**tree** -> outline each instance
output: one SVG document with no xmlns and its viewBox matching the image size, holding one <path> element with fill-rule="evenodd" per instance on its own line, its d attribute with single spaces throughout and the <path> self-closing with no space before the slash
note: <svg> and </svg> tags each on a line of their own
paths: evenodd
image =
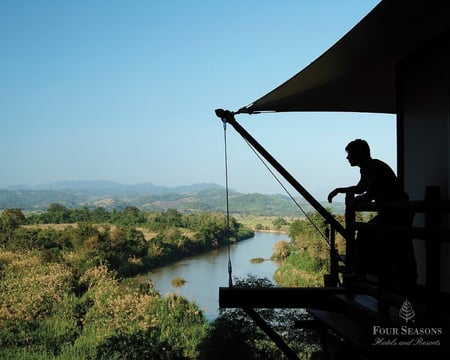
<svg viewBox="0 0 450 360">
<path fill-rule="evenodd" d="M 133 206 L 126 206 L 122 213 L 122 218 L 120 222 L 122 225 L 126 225 L 133 226 L 144 223 L 145 219 L 138 208 Z"/>
<path fill-rule="evenodd" d="M 182 216 L 181 212 L 180 214 L 176 209 L 174 209 L 168 208 L 165 213 L 166 223 L 171 226 L 174 227 L 183 227 Z"/>
<path fill-rule="evenodd" d="M 15 229 L 26 222 L 26 219 L 24 215 L 21 210 L 16 208 L 11 208 L 13 209 L 6 209 L 2 212 L 1 216 L 1 220 L 2 224 L 4 230 L 11 231 L 15 230 Z"/>
<path fill-rule="evenodd" d="M 1 232 L 0 241 L 2 243 L 6 243 L 10 241 L 13 237 L 14 231 L 21 225 L 25 223 L 26 219 L 24 215 L 20 209 L 14 208 L 12 209 L 5 209 L 2 213 L 0 219 L 0 234 Z"/>
<path fill-rule="evenodd" d="M 276 218 L 278 219 L 273 220 L 272 224 L 274 225 L 277 230 L 279 230 L 282 226 L 287 225 L 288 225 L 288 223 L 284 218 L 280 217 Z"/>
<path fill-rule="evenodd" d="M 277 242 L 274 246 L 272 255 L 272 259 L 278 260 L 282 260 L 286 259 L 289 255 L 291 251 L 290 252 L 290 247 L 289 242 L 285 241 L 286 240 L 282 240 Z"/>
<path fill-rule="evenodd" d="M 54 203 L 49 206 L 49 207 L 47 211 L 47 223 L 52 223 L 57 224 L 66 223 L 70 221 L 70 211 L 65 207 L 59 204 Z"/>
<path fill-rule="evenodd" d="M 298 220 L 295 220 L 290 224 L 288 232 L 289 237 L 294 240 L 300 235 L 304 232 L 305 226 L 305 222 L 306 221 L 297 219 Z"/>
<path fill-rule="evenodd" d="M 39 229 L 31 229 L 23 227 L 18 227 L 20 228 L 15 229 L 13 233 L 9 237 L 5 237 L 4 244 L 6 248 L 14 251 L 19 250 L 32 250 L 37 248 Z"/>
<path fill-rule="evenodd" d="M 170 208 L 163 212 L 155 215 L 152 220 L 150 227 L 155 230 L 159 230 L 166 229 L 172 227 L 186 227 L 187 225 L 183 219 L 183 215 L 175 209 Z"/>
<path fill-rule="evenodd" d="M 91 211 L 92 217 L 92 221 L 94 222 L 101 223 L 110 220 L 110 218 L 111 214 L 104 208 L 102 207 L 98 207 Z"/>
<path fill-rule="evenodd" d="M 264 229 L 264 226 L 262 224 L 258 223 L 257 225 L 256 223 L 255 229 L 256 231 L 260 231 Z"/>
</svg>

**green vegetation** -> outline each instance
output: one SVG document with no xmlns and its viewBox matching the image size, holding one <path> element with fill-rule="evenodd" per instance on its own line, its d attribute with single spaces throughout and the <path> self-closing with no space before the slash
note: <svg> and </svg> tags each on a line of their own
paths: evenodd
<svg viewBox="0 0 450 360">
<path fill-rule="evenodd" d="M 277 283 L 283 286 L 293 286 L 310 287 L 323 286 L 323 276 L 329 272 L 329 247 L 322 235 L 324 232 L 324 226 L 322 217 L 317 213 L 312 212 L 307 214 L 309 218 L 296 219 L 288 224 L 288 234 L 291 239 L 291 242 L 284 241 L 280 241 L 276 243 L 273 250 L 272 259 L 282 261 L 275 273 L 274 278 Z M 336 243 L 339 252 L 344 254 L 344 243 L 342 237 L 337 236 Z M 343 222 L 343 216 L 337 216 L 338 221 Z"/>
<path fill-rule="evenodd" d="M 244 227 L 231 217 L 228 225 L 224 214 L 204 213 L 184 215 L 173 209 L 162 212 L 143 212 L 134 207 L 127 207 L 122 211 L 113 210 L 109 212 L 102 208 L 91 210 L 86 208 L 72 209 L 53 203 L 46 212 L 25 217 L 20 209 L 6 209 L 0 216 L 0 246 L 7 250 L 39 250 L 48 261 L 60 261 L 67 252 L 76 251 L 80 256 L 80 262 L 87 264 L 95 260 L 96 264 L 105 263 L 109 269 L 117 272 L 119 276 L 129 276 L 144 272 L 154 267 L 163 265 L 189 255 L 196 254 L 253 236 L 253 231 Z"/>
<path fill-rule="evenodd" d="M 207 332 L 208 327 L 201 312 L 196 305 L 176 295 L 162 297 L 148 284 L 119 281 L 113 272 L 103 265 L 89 267 L 81 274 L 76 265 L 80 263 L 79 254 L 73 252 L 64 254 L 62 262 L 46 262 L 38 251 L 21 253 L 2 250 L 0 254 L 0 358 L 5 359 L 187 359 L 196 359 L 198 355 L 198 347 Z"/>
<path fill-rule="evenodd" d="M 273 249 L 272 257 L 272 260 L 277 260 L 279 261 L 284 260 L 290 255 L 291 251 L 291 247 L 289 242 L 284 240 L 281 240 L 276 243 Z"/>
<path fill-rule="evenodd" d="M 299 216 L 295 217 L 291 217 L 285 216 L 286 217 L 274 216 L 267 216 L 245 215 L 235 215 L 236 220 L 240 223 L 249 228 L 253 229 L 254 231 L 288 233 L 290 223 L 296 219 L 300 218 Z"/>
<path fill-rule="evenodd" d="M 70 209 L 53 203 L 46 212 L 25 216 L 20 209 L 7 209 L 0 214 L 0 359 L 11 359 L 197 359 L 201 357 L 200 348 L 210 327 L 196 304 L 178 295 L 170 294 L 164 297 L 154 290 L 152 284 L 136 275 L 184 256 L 211 249 L 252 236 L 253 232 L 232 219 L 228 222 L 223 214 L 204 213 L 184 215 L 173 209 L 162 212 L 143 212 L 130 206 L 122 211 L 98 209 Z M 181 285 L 184 279 L 177 279 L 176 283 Z"/>
<path fill-rule="evenodd" d="M 126 207 L 122 210 L 91 209 L 87 208 L 70 209 L 58 204 L 51 204 L 45 212 L 25 216 L 19 208 L 7 209 L 0 214 L 0 358 L 11 359 L 202 359 L 279 359 L 283 357 L 275 346 L 241 310 L 224 310 L 214 322 L 208 323 L 196 304 L 178 295 L 161 296 L 146 279 L 138 276 L 152 269 L 185 256 L 209 250 L 252 236 L 254 232 L 233 218 L 227 223 L 225 215 L 216 213 L 182 213 L 173 209 L 162 211 L 142 211 L 135 207 Z M 283 286 L 322 286 L 322 275 L 328 271 L 328 247 L 316 228 L 304 218 L 268 217 L 250 220 L 278 231 L 287 232 L 292 241 L 280 241 L 275 245 L 272 258 L 282 263 L 275 275 L 276 281 Z M 302 319 L 308 315 L 301 311 L 264 309 L 259 312 L 285 339 L 299 355 L 301 359 L 308 359 L 317 349 L 317 340 L 311 332 L 292 329 L 292 319 Z M 272 286 L 267 279 L 250 278 L 243 280 L 235 279 L 235 286 Z M 323 231 L 323 224 L 319 215 L 311 213 L 307 216 Z M 173 278 L 172 286 L 183 286 L 185 279 Z M 344 246 L 338 237 L 338 248 Z M 253 262 L 265 261 L 256 257 Z"/>
</svg>

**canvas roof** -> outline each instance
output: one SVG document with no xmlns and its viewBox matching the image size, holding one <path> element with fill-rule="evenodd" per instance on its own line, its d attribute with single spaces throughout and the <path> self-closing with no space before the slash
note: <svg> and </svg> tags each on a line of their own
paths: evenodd
<svg viewBox="0 0 450 360">
<path fill-rule="evenodd" d="M 237 113 L 250 113 L 270 111 L 280 112 L 293 111 L 338 111 L 388 113 L 396 113 L 396 66 L 403 59 L 421 46 L 427 38 L 434 36 L 450 28 L 450 17 L 446 1 L 429 0 L 425 1 L 412 0 L 408 1 L 394 0 L 383 0 L 365 17 L 333 46 L 308 66 L 283 84 L 249 105 L 240 109 Z"/>
</svg>

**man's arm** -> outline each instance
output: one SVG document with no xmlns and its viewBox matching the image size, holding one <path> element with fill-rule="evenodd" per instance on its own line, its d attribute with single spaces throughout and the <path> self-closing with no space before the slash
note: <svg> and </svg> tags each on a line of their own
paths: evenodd
<svg viewBox="0 0 450 360">
<path fill-rule="evenodd" d="M 332 204 L 332 200 L 337 194 L 341 193 L 348 194 L 350 193 L 355 194 L 361 194 L 365 192 L 365 189 L 359 184 L 356 185 L 347 187 L 342 187 L 336 188 L 328 194 L 328 202 Z"/>
</svg>

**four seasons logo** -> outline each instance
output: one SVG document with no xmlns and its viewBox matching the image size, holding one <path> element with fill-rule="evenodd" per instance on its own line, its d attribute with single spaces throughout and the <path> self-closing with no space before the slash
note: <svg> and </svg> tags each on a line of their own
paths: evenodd
<svg viewBox="0 0 450 360">
<path fill-rule="evenodd" d="M 439 327 L 419 327 L 415 326 L 415 320 L 416 314 L 412 303 L 406 298 L 399 310 L 399 318 L 405 321 L 405 325 L 388 327 L 376 325 L 372 326 L 372 335 L 374 336 L 372 346 L 441 346 L 441 337 L 443 334 L 443 328 Z"/>
<path fill-rule="evenodd" d="M 399 312 L 399 317 L 403 319 L 407 323 L 410 321 L 414 321 L 415 313 L 412 305 L 406 298 L 402 305 Z"/>
</svg>

